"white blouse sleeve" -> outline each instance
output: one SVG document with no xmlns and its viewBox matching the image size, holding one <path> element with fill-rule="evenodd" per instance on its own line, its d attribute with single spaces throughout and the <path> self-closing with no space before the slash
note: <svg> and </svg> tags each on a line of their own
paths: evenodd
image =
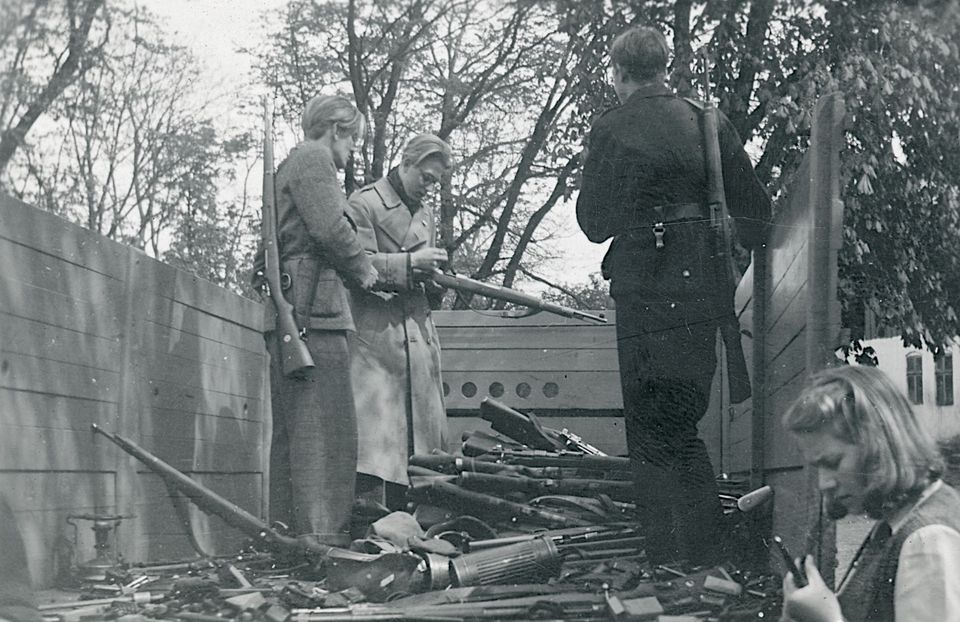
<svg viewBox="0 0 960 622">
<path fill-rule="evenodd" d="M 908 536 L 901 548 L 895 582 L 895 619 L 899 621 L 922 622 L 943 622 L 949 620 L 960 620 L 960 532 L 944 525 L 928 525 L 917 530 Z"/>
</svg>

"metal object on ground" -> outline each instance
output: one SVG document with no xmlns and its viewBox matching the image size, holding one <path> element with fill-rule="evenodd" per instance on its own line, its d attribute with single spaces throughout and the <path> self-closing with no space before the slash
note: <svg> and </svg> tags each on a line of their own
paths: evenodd
<svg viewBox="0 0 960 622">
<path fill-rule="evenodd" d="M 530 541 L 466 554 L 450 560 L 450 572 L 455 586 L 488 585 L 502 583 L 518 583 L 543 580 L 556 575 L 559 569 L 561 560 L 558 548 L 552 540 L 545 538 L 538 538 Z"/>
<path fill-rule="evenodd" d="M 426 572 L 429 578 L 429 589 L 434 590 L 445 589 L 451 585 L 450 559 L 445 556 L 432 553 L 421 553 L 426 568 Z"/>
<path fill-rule="evenodd" d="M 94 548 L 96 554 L 94 558 L 77 564 L 77 576 L 82 581 L 106 581 L 108 572 L 120 568 L 121 556 L 116 550 L 116 540 L 115 530 L 123 518 L 130 518 L 130 516 L 120 515 L 71 514 L 66 517 L 66 522 L 74 527 L 74 543 L 77 547 L 79 542 L 77 521 L 92 521 L 95 541 Z M 114 532 L 113 538 L 110 532 Z"/>
</svg>

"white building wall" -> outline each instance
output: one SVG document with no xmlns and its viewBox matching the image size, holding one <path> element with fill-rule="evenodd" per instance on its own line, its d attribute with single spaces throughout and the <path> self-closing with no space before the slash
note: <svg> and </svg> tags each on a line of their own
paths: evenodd
<svg viewBox="0 0 960 622">
<path fill-rule="evenodd" d="M 863 345 L 873 347 L 877 355 L 880 369 L 887 373 L 904 395 L 908 395 L 907 389 L 906 362 L 907 355 L 915 352 L 921 354 L 922 364 L 923 404 L 913 404 L 914 409 L 927 424 L 935 437 L 942 440 L 960 435 L 960 408 L 957 403 L 960 399 L 960 346 L 955 342 L 952 348 L 953 358 L 953 383 L 954 405 L 938 406 L 936 402 L 936 382 L 934 357 L 931 351 L 905 347 L 899 337 L 888 338 L 865 340 Z"/>
</svg>

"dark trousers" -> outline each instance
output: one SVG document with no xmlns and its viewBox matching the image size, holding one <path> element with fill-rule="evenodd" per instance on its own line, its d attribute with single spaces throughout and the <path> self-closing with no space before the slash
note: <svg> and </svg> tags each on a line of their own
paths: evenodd
<svg viewBox="0 0 960 622">
<path fill-rule="evenodd" d="M 695 563 L 713 563 L 719 553 L 722 512 L 713 470 L 704 442 L 698 438 L 697 424 L 706 412 L 711 384 L 716 364 L 716 322 L 694 319 L 678 306 L 652 304 L 635 296 L 618 296 L 616 301 L 618 348 L 628 452 L 637 487 L 639 508 L 647 542 L 647 554 L 655 564 L 682 558 Z"/>
<path fill-rule="evenodd" d="M 286 378 L 280 371 L 277 336 L 267 333 L 267 346 L 271 359 L 270 369 L 273 421 L 270 460 L 270 517 L 289 525 L 298 534 L 315 534 L 322 542 L 341 545 L 349 542 L 349 521 L 353 504 L 357 458 L 357 426 L 350 374 L 350 357 L 346 332 L 311 330 L 307 338 L 308 347 L 316 366 L 301 378 Z"/>
</svg>

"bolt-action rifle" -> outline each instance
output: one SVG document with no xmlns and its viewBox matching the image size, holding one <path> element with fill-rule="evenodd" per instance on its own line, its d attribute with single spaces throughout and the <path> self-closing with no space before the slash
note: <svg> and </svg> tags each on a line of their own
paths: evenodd
<svg viewBox="0 0 960 622">
<path fill-rule="evenodd" d="M 283 290 L 290 288 L 289 275 L 281 275 L 277 230 L 277 215 L 275 194 L 272 110 L 270 101 L 264 100 L 264 146 L 263 199 L 261 236 L 264 255 L 264 275 L 269 295 L 275 307 L 277 316 L 276 324 L 280 339 L 280 353 L 282 373 L 286 376 L 293 376 L 302 373 L 305 369 L 313 368 L 314 364 L 305 340 L 305 327 L 297 327 L 293 305 L 283 296 Z"/>
<path fill-rule="evenodd" d="M 617 471 L 597 469 L 581 469 L 573 467 L 534 467 L 502 463 L 481 459 L 448 454 L 431 455 L 415 454 L 409 458 L 409 465 L 420 467 L 447 474 L 457 474 L 463 472 L 472 472 L 505 475 L 514 475 L 545 479 L 583 478 L 632 481 L 632 474 L 627 471 Z"/>
<path fill-rule="evenodd" d="M 717 274 L 725 298 L 722 302 L 725 309 L 733 308 L 733 297 L 740 275 L 733 258 L 731 220 L 725 196 L 718 128 L 718 111 L 712 97 L 710 86 L 708 57 L 704 54 L 702 58 L 703 68 L 702 79 L 705 101 L 701 109 L 701 115 L 704 136 L 707 185 L 707 199 L 712 227 L 714 231 Z M 720 329 L 726 353 L 730 380 L 731 403 L 739 403 L 750 397 L 751 392 L 749 375 L 741 344 L 739 320 L 733 315 L 721 322 Z"/>
<path fill-rule="evenodd" d="M 239 506 L 213 492 L 133 442 L 119 435 L 108 432 L 95 423 L 91 425 L 93 432 L 107 438 L 126 452 L 134 457 L 192 501 L 203 511 L 218 516 L 229 525 L 254 538 L 275 550 L 302 550 L 303 546 L 294 538 L 283 535 L 270 527 L 263 521 Z M 326 547 L 315 551 L 322 554 L 327 552 Z"/>
<path fill-rule="evenodd" d="M 477 459 L 502 462 L 508 464 L 538 467 L 558 467 L 588 469 L 602 471 L 630 471 L 629 457 L 588 455 L 577 452 L 551 452 L 539 450 L 529 450 L 517 451 L 505 450 L 500 452 L 476 456 Z"/>
<path fill-rule="evenodd" d="M 394 593 L 417 591 L 419 583 L 417 568 L 421 558 L 411 553 L 387 553 L 374 555 L 326 545 L 311 539 L 290 537 L 280 533 L 252 514 L 197 482 L 130 440 L 116 434 L 109 433 L 96 424 L 92 424 L 92 431 L 105 437 L 142 463 L 166 482 L 171 489 L 187 497 L 204 512 L 218 517 L 228 524 L 275 552 L 302 557 L 313 563 L 321 563 L 325 569 L 328 583 L 336 589 L 356 586 L 372 601 L 384 600 Z"/>
<path fill-rule="evenodd" d="M 580 478 L 544 479 L 513 475 L 504 475 L 470 472 L 459 473 L 455 482 L 463 488 L 483 492 L 492 492 L 496 494 L 503 494 L 511 492 L 520 492 L 539 495 L 552 494 L 583 496 L 594 496 L 600 494 L 605 494 L 617 501 L 635 501 L 636 495 L 634 483 L 626 481 Z"/>
<path fill-rule="evenodd" d="M 432 271 L 417 272 L 418 278 L 432 281 L 438 285 L 461 292 L 477 295 L 524 306 L 536 311 L 544 311 L 568 318 L 593 321 L 599 323 L 607 323 L 607 319 L 603 317 L 542 300 L 528 294 L 509 288 L 485 283 L 459 275 L 447 273 L 437 268 Z"/>
</svg>

